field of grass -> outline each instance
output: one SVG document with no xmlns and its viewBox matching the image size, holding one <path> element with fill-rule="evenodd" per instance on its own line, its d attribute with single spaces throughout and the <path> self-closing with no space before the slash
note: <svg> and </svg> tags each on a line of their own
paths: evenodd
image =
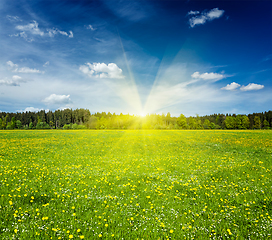
<svg viewBox="0 0 272 240">
<path fill-rule="evenodd" d="M 7 239 L 272 239 L 272 131 L 177 131 L 101 131 L 83 130 L 59 131 L 55 130 L 39 131 L 18 131 L 0 131 L 0 239 Z"/>
</svg>

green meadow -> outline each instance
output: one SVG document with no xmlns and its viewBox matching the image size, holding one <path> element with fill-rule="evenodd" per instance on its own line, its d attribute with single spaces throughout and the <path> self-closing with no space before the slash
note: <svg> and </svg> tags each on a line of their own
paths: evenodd
<svg viewBox="0 0 272 240">
<path fill-rule="evenodd" d="M 2 130 L 0 134 L 0 239 L 7 239 L 271 239 L 272 229 L 272 131 L 176 130 L 129 130 L 123 131 L 67 130 L 27 130 Z"/>
</svg>

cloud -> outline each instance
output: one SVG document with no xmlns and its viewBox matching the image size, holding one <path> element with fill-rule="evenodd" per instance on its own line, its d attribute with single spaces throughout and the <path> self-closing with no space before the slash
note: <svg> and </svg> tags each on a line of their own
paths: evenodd
<svg viewBox="0 0 272 240">
<path fill-rule="evenodd" d="M 31 23 L 24 25 L 18 25 L 15 27 L 16 29 L 21 31 L 22 32 L 15 34 L 9 36 L 21 37 L 24 38 L 28 41 L 30 42 L 35 40 L 32 38 L 28 38 L 28 36 L 29 34 L 34 36 L 37 35 L 43 37 L 53 37 L 57 34 L 60 34 L 66 36 L 70 38 L 73 38 L 73 32 L 71 31 L 69 31 L 69 35 L 67 32 L 59 30 L 58 28 L 50 28 L 43 30 L 42 31 L 39 27 L 39 25 L 34 19 Z"/>
<path fill-rule="evenodd" d="M 13 68 L 17 68 L 18 66 L 18 65 L 13 63 L 12 61 L 8 61 L 7 64 L 9 67 Z"/>
<path fill-rule="evenodd" d="M 219 10 L 218 8 L 214 8 L 209 11 L 208 12 L 204 11 L 199 14 L 201 15 L 197 15 L 200 13 L 197 11 L 191 11 L 186 15 L 196 15 L 198 16 L 191 17 L 189 20 L 190 27 L 192 28 L 196 25 L 204 24 L 208 21 L 211 21 L 218 18 L 222 17 L 224 13 L 224 10 Z"/>
<path fill-rule="evenodd" d="M 206 73 L 208 72 L 201 74 L 199 72 L 195 72 L 190 76 L 193 78 L 197 79 L 208 80 L 217 81 L 227 77 L 226 75 L 216 73 L 210 72 L 212 73 Z"/>
<path fill-rule="evenodd" d="M 73 32 L 71 31 L 69 31 L 70 35 L 69 33 L 69 38 L 73 38 Z"/>
<path fill-rule="evenodd" d="M 29 107 L 25 108 L 25 110 L 18 110 L 15 112 L 37 112 L 43 110 L 43 109 L 36 108 L 34 107 Z"/>
<path fill-rule="evenodd" d="M 33 22 L 26 25 L 19 25 L 15 27 L 16 29 L 24 32 L 28 32 L 34 35 L 37 35 L 44 36 L 45 33 L 39 29 L 38 24 L 36 21 L 33 21 Z"/>
<path fill-rule="evenodd" d="M 227 86 L 220 88 L 223 90 L 228 90 L 232 91 L 236 89 L 241 86 L 240 84 L 233 82 L 231 84 L 227 84 Z"/>
<path fill-rule="evenodd" d="M 0 85 L 13 86 L 20 86 L 19 83 L 16 82 L 12 80 L 0 80 Z"/>
<path fill-rule="evenodd" d="M 47 61 L 43 66 L 43 67 L 47 67 L 49 65 L 49 61 Z"/>
<path fill-rule="evenodd" d="M 52 94 L 48 97 L 47 97 L 41 101 L 44 102 L 46 104 L 68 104 L 72 102 L 70 98 L 70 95 L 60 95 Z"/>
<path fill-rule="evenodd" d="M 23 78 L 17 75 L 15 75 L 12 77 L 13 78 L 9 80 L 9 79 L 0 80 L 0 85 L 13 86 L 20 86 L 20 83 L 24 82 L 28 82 L 27 81 L 22 79 Z"/>
<path fill-rule="evenodd" d="M 243 86 L 239 89 L 242 91 L 246 91 L 259 90 L 264 88 L 264 85 L 261 85 L 253 83 L 249 83 L 247 86 Z"/>
<path fill-rule="evenodd" d="M 190 10 L 192 11 L 188 12 L 188 15 L 195 15 L 201 13 L 198 11 L 194 11 Z"/>
<path fill-rule="evenodd" d="M 7 64 L 10 68 L 11 71 L 12 69 L 12 72 L 25 73 L 44 73 L 44 71 L 41 71 L 34 68 L 35 69 L 32 69 L 28 67 L 26 67 L 18 68 L 18 65 L 13 63 L 12 61 L 8 61 Z"/>
<path fill-rule="evenodd" d="M 36 69 L 32 69 L 27 67 L 23 67 L 23 68 L 16 69 L 12 72 L 27 73 L 44 73 L 44 71 L 41 71 Z"/>
<path fill-rule="evenodd" d="M 108 65 L 104 63 L 86 63 L 86 65 L 84 65 L 80 66 L 79 70 L 90 77 L 101 78 L 111 78 L 120 79 L 125 77 L 122 74 L 122 69 L 121 69 L 114 63 L 109 63 Z"/>
<path fill-rule="evenodd" d="M 12 22 L 16 22 L 23 21 L 17 16 L 13 16 L 7 15 L 7 19 Z"/>
<path fill-rule="evenodd" d="M 91 29 L 93 32 L 95 29 L 92 25 L 88 24 L 90 25 L 86 26 L 86 29 Z"/>
</svg>

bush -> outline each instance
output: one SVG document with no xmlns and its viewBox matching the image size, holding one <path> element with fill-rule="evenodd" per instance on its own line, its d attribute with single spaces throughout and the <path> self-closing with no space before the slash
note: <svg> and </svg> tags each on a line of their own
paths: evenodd
<svg viewBox="0 0 272 240">
<path fill-rule="evenodd" d="M 36 129 L 50 129 L 50 126 L 45 122 L 41 122 L 36 125 Z"/>
</svg>

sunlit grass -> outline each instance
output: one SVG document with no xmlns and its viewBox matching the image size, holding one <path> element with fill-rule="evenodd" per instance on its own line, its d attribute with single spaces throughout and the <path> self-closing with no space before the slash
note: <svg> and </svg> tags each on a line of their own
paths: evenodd
<svg viewBox="0 0 272 240">
<path fill-rule="evenodd" d="M 272 134 L 268 131 L 119 131 L 50 131 L 1 131 L 0 136 L 0 233 L 1 239 L 135 239 L 139 238 L 152 239 L 271 239 L 272 191 L 271 164 L 272 154 Z"/>
</svg>

